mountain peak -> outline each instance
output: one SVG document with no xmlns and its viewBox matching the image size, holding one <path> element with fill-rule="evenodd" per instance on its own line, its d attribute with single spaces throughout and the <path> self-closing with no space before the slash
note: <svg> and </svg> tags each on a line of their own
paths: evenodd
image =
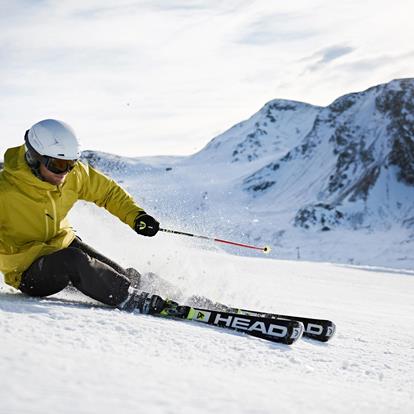
<svg viewBox="0 0 414 414">
<path fill-rule="evenodd" d="M 265 158 L 283 154 L 290 148 L 296 145 L 307 135 L 313 124 L 320 107 L 296 101 L 280 99 L 276 99 L 267 103 L 256 113 L 248 119 L 237 124 L 227 131 L 210 141 L 206 147 L 193 156 L 193 160 L 204 161 L 208 160 L 215 163 L 246 163 L 261 162 Z"/>
</svg>

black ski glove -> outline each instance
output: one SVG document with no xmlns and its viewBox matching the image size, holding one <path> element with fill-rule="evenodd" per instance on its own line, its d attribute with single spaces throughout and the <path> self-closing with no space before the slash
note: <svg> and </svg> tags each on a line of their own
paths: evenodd
<svg viewBox="0 0 414 414">
<path fill-rule="evenodd" d="M 159 230 L 159 222 L 151 216 L 144 211 L 140 212 L 135 220 L 134 229 L 138 234 L 151 237 L 155 235 Z"/>
</svg>

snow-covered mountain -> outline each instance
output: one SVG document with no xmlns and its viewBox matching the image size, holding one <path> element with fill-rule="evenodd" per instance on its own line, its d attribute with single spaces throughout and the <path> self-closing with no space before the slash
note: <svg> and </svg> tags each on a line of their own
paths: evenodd
<svg viewBox="0 0 414 414">
<path fill-rule="evenodd" d="M 215 138 L 201 151 L 188 157 L 127 158 L 87 151 L 83 156 L 90 162 L 122 182 L 144 205 L 146 209 L 154 212 L 166 223 L 183 229 L 236 238 L 242 241 L 269 244 L 277 247 L 275 256 L 287 258 L 299 257 L 310 259 L 409 267 L 413 266 L 414 217 L 414 79 L 399 79 L 364 91 L 343 96 L 325 108 L 288 100 L 272 100 L 249 119 L 238 124 Z"/>
<path fill-rule="evenodd" d="M 398 223 L 408 227 L 414 225 L 414 113 L 414 80 L 396 80 L 388 84 L 375 87 L 361 93 L 346 95 L 319 111 L 309 132 L 300 143 L 282 157 L 276 157 L 273 161 L 244 179 L 242 188 L 254 196 L 266 197 L 267 202 L 278 204 L 288 198 L 300 206 L 293 220 L 295 225 L 307 228 L 313 227 L 329 231 L 333 226 L 348 225 L 355 229 L 370 226 L 376 229 Z"/>
</svg>

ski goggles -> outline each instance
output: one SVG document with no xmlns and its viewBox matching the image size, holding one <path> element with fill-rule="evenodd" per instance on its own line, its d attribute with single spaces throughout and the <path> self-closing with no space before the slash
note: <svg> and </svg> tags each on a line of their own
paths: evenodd
<svg viewBox="0 0 414 414">
<path fill-rule="evenodd" d="M 66 173 L 67 172 L 71 171 L 74 167 L 77 161 L 78 160 L 66 160 L 54 158 L 46 156 L 42 157 L 44 161 L 42 162 L 47 169 L 53 173 L 58 174 Z"/>
</svg>

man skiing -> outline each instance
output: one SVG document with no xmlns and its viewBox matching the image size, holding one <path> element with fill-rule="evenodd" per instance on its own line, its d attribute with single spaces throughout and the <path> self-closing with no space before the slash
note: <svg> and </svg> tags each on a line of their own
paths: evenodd
<svg viewBox="0 0 414 414">
<path fill-rule="evenodd" d="M 81 241 L 76 235 L 66 219 L 67 214 L 77 200 L 86 200 L 106 209 L 142 236 L 156 236 L 160 223 L 135 203 L 131 196 L 112 180 L 79 160 L 80 152 L 78 140 L 72 128 L 64 122 L 48 118 L 35 124 L 25 133 L 25 145 L 7 149 L 4 158 L 4 168 L 0 173 L 0 271 L 4 274 L 5 282 L 29 296 L 42 297 L 57 293 L 70 284 L 88 296 L 107 305 L 128 310 L 137 308 L 141 311 L 159 307 L 158 296 L 150 296 L 136 289 L 140 275 L 135 269 L 125 269 Z"/>
</svg>

